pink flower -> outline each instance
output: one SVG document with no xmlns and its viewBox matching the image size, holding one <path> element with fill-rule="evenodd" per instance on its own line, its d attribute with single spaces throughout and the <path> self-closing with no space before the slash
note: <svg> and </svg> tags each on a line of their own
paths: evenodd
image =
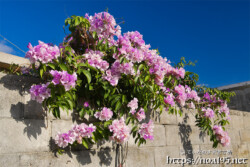
<svg viewBox="0 0 250 167">
<path fill-rule="evenodd" d="M 214 116 L 214 111 L 210 108 L 204 109 L 206 108 L 202 108 L 203 113 L 204 111 L 204 116 L 209 118 L 213 118 Z"/>
<path fill-rule="evenodd" d="M 88 124 L 83 123 L 82 124 L 76 125 L 73 126 L 72 130 L 75 134 L 76 138 L 80 139 L 83 138 L 87 137 L 88 138 L 92 137 L 92 133 L 96 130 L 96 127 L 92 124 L 86 125 Z"/>
<path fill-rule="evenodd" d="M 106 12 L 100 12 L 102 13 L 98 13 L 93 16 L 88 16 L 86 13 L 85 17 L 89 20 L 90 24 L 90 26 L 89 31 L 91 32 L 96 31 L 99 38 L 100 39 L 106 39 L 111 43 L 115 42 L 114 41 L 114 36 L 119 36 L 121 33 L 121 27 L 118 25 L 117 25 L 115 20 L 113 16 Z"/>
<path fill-rule="evenodd" d="M 102 52 L 98 51 L 89 50 L 88 52 L 83 55 L 88 62 L 89 64 L 90 65 L 96 68 L 102 70 L 100 71 L 104 71 L 108 69 L 109 67 L 109 63 L 101 58 L 105 55 Z"/>
<path fill-rule="evenodd" d="M 200 98 L 195 90 L 191 90 L 191 88 L 190 87 L 186 85 L 185 87 L 186 89 L 187 96 L 187 100 L 192 99 L 190 100 L 194 100 L 198 102 L 200 101 Z"/>
<path fill-rule="evenodd" d="M 59 71 L 51 70 L 50 73 L 53 77 L 52 83 L 55 85 L 59 84 L 60 83 L 64 86 L 66 91 L 70 90 L 71 88 L 75 88 L 76 84 L 77 76 L 75 72 L 72 74 L 70 74 L 66 71 Z"/>
<path fill-rule="evenodd" d="M 185 70 L 183 68 L 179 68 L 181 69 L 178 69 L 177 76 L 182 77 L 180 78 L 184 78 L 185 74 Z"/>
<path fill-rule="evenodd" d="M 46 98 L 50 97 L 51 93 L 50 95 L 50 89 L 48 87 L 49 83 L 45 84 L 39 85 L 35 85 L 31 86 L 30 90 L 31 98 L 32 100 L 36 100 L 37 102 L 42 103 Z"/>
<path fill-rule="evenodd" d="M 113 115 L 113 112 L 108 108 L 104 107 L 101 111 L 102 112 L 96 112 L 94 116 L 100 120 L 102 121 L 106 120 L 107 121 L 111 119 Z"/>
<path fill-rule="evenodd" d="M 29 50 L 24 57 L 29 58 L 29 59 L 31 63 L 36 63 L 34 62 L 39 61 L 43 63 L 48 63 L 53 61 L 51 60 L 58 58 L 56 57 L 60 56 L 60 51 L 58 47 L 56 46 L 52 46 L 41 41 L 37 41 L 39 42 L 39 45 L 33 47 L 29 42 L 28 46 Z"/>
<path fill-rule="evenodd" d="M 127 141 L 128 141 L 128 140 L 130 136 L 130 128 L 126 125 L 123 116 L 119 121 L 118 119 L 113 121 L 111 126 L 110 124 L 109 128 L 110 132 L 113 132 L 113 134 L 110 139 L 118 143 L 123 143 Z"/>
<path fill-rule="evenodd" d="M 84 101 L 84 105 L 85 109 L 87 107 L 89 107 L 89 103 L 86 101 L 85 103 Z"/>
<path fill-rule="evenodd" d="M 136 110 L 130 110 L 129 114 L 130 112 L 133 116 L 136 112 Z"/>
<path fill-rule="evenodd" d="M 178 95 L 176 99 L 177 99 L 177 100 L 181 106 L 184 106 L 187 99 L 187 96 L 186 91 L 184 87 L 185 86 L 179 85 L 177 86 L 176 86 L 174 90 L 175 90 L 175 91 Z"/>
<path fill-rule="evenodd" d="M 219 109 L 219 113 L 220 113 L 224 112 L 226 115 L 227 117 L 229 114 L 229 109 L 226 102 L 222 102 L 220 108 Z"/>
<path fill-rule="evenodd" d="M 60 147 L 64 148 L 68 146 L 69 142 L 71 144 L 73 144 L 74 140 L 75 142 L 75 137 L 73 133 L 72 132 L 72 131 L 67 132 L 69 133 L 58 133 L 55 138 L 55 144 L 56 144 Z"/>
<path fill-rule="evenodd" d="M 62 76 L 61 77 L 61 72 L 55 70 L 51 70 L 50 73 L 53 77 L 52 83 L 55 85 L 59 84 Z"/>
<path fill-rule="evenodd" d="M 223 131 L 222 127 L 218 125 L 214 125 L 213 130 L 216 136 L 217 140 L 221 143 L 223 147 L 228 146 L 229 146 L 230 142 L 230 137 L 229 137 L 227 132 Z"/>
<path fill-rule="evenodd" d="M 65 88 L 66 91 L 70 90 L 71 88 L 75 88 L 76 84 L 77 76 L 75 72 L 71 75 L 72 74 L 70 74 L 66 71 L 62 71 L 61 74 L 61 79 L 60 81 Z"/>
<path fill-rule="evenodd" d="M 130 75 L 135 75 L 135 70 L 134 72 L 133 64 L 132 62 L 120 64 L 120 62 L 121 61 L 117 60 L 112 64 L 111 69 L 110 69 L 106 71 L 106 75 L 103 75 L 103 79 L 104 79 L 110 82 L 111 85 L 116 86 L 118 84 L 118 80 L 121 78 L 121 74 Z"/>
<path fill-rule="evenodd" d="M 120 75 L 112 75 L 112 71 L 111 70 L 107 70 L 106 73 L 106 75 L 103 75 L 102 78 L 108 81 L 109 81 L 109 82 L 112 86 L 116 86 L 117 85 L 120 78 Z"/>
<path fill-rule="evenodd" d="M 175 105 L 174 99 L 174 95 L 172 93 L 168 94 L 167 92 L 167 97 L 164 98 L 164 102 L 167 104 L 171 104 L 169 105 L 173 106 Z"/>
<path fill-rule="evenodd" d="M 92 133 L 96 130 L 96 127 L 92 124 L 86 125 L 85 123 L 81 123 L 83 124 L 75 125 L 73 126 L 71 130 L 70 130 L 66 133 L 58 133 L 55 138 L 55 143 L 60 147 L 64 148 L 68 146 L 69 144 L 73 144 L 76 140 L 77 142 L 77 143 L 81 144 L 83 138 L 88 138 L 92 137 Z"/>
<path fill-rule="evenodd" d="M 129 102 L 127 106 L 128 107 L 131 109 L 130 112 L 131 113 L 133 114 L 138 107 L 138 100 L 139 99 L 135 98 Z"/>
<path fill-rule="evenodd" d="M 151 120 L 147 123 L 143 123 L 140 127 L 139 131 L 138 131 L 142 138 L 143 137 L 146 141 L 147 139 L 152 140 L 154 139 L 153 132 L 154 124 L 153 126 L 153 121 Z"/>
<path fill-rule="evenodd" d="M 141 109 L 136 113 L 136 118 L 139 120 L 137 121 L 141 121 L 146 118 L 145 113 L 143 108 L 139 108 Z"/>
</svg>

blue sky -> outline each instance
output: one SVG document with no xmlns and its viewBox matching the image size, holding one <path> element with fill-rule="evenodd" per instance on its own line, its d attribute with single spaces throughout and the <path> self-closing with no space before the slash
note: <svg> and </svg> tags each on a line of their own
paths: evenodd
<svg viewBox="0 0 250 167">
<path fill-rule="evenodd" d="M 53 1 L 43 0 L 45 1 L 0 0 L 0 34 L 4 36 L 23 50 L 27 51 L 27 45 L 29 41 L 36 46 L 38 39 L 48 43 L 60 44 L 65 35 L 63 29 L 64 21 L 68 16 L 75 15 L 83 15 L 88 12 L 91 16 L 95 13 L 103 11 L 108 8 L 110 13 L 117 19 L 117 22 L 125 21 L 125 24 L 121 24 L 122 32 L 133 31 L 137 30 L 144 36 L 144 40 L 154 48 L 158 48 L 162 56 L 167 58 L 173 62 L 178 62 L 183 55 L 187 60 L 198 61 L 197 66 L 186 68 L 189 70 L 198 73 L 200 77 L 199 83 L 212 87 L 227 85 L 250 80 L 250 17 L 250 2 L 246 0 L 229 0 L 231 1 L 222 0 L 218 1 L 214 0 L 206 1 L 190 0 L 176 1 L 172 0 L 152 1 L 80 1 L 73 0 L 69 1 L 61 1 L 57 0 Z M 6 52 L 23 57 L 25 55 L 0 37 L 0 51 Z"/>
</svg>

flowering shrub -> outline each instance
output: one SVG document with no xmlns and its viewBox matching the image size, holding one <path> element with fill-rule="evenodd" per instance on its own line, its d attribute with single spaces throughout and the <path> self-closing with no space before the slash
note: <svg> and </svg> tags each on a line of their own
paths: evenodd
<svg viewBox="0 0 250 167">
<path fill-rule="evenodd" d="M 131 137 L 135 138 L 135 142 L 139 145 L 154 139 L 153 132 L 154 125 L 152 120 L 146 123 L 146 113 L 151 110 L 173 114 L 182 114 L 181 107 L 195 109 L 197 126 L 211 136 L 210 140 L 214 143 L 215 148 L 219 143 L 226 147 L 229 143 L 230 139 L 225 131 L 224 126 L 229 123 L 229 110 L 227 106 L 227 102 L 232 94 L 199 86 L 195 83 L 198 81 L 198 75 L 189 71 L 185 71 L 184 67 L 189 64 L 183 59 L 177 65 L 173 66 L 167 59 L 160 56 L 158 50 L 153 49 L 145 43 L 141 34 L 137 31 L 121 34 L 121 27 L 117 25 L 113 16 L 106 12 L 102 12 L 90 17 L 87 13 L 85 17 L 73 16 L 65 20 L 65 25 L 69 27 L 70 34 L 66 36 L 64 40 L 59 47 L 39 41 L 39 45 L 33 47 L 30 43 L 28 46 L 29 50 L 26 55 L 32 64 L 34 70 L 45 83 L 41 85 L 33 85 L 30 90 L 32 99 L 36 100 L 53 113 L 56 118 L 60 118 L 60 111 L 75 111 L 82 120 L 86 115 L 97 119 L 94 123 L 88 125 L 84 123 L 78 125 L 74 125 L 72 129 L 66 133 L 59 133 L 55 138 L 56 143 L 59 147 L 63 148 L 76 143 L 82 144 L 88 148 L 89 144 L 97 142 L 100 140 L 111 140 L 121 144 L 127 141 Z M 77 99 L 83 99 L 83 102 Z"/>
</svg>

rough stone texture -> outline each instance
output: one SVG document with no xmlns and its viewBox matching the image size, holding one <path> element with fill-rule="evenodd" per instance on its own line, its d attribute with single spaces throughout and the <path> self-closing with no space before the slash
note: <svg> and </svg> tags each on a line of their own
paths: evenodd
<svg viewBox="0 0 250 167">
<path fill-rule="evenodd" d="M 128 152 L 127 157 L 126 166 L 128 167 L 132 166 L 130 167 L 155 167 L 154 162 L 154 149 L 142 148 L 138 149 L 132 148 L 130 148 Z"/>
<path fill-rule="evenodd" d="M 250 143 L 250 130 L 241 130 L 240 133 L 241 138 L 241 142 L 246 143 Z"/>
<path fill-rule="evenodd" d="M 165 133 L 166 135 L 166 139 L 165 141 L 167 146 L 180 145 L 182 144 L 181 138 L 180 134 L 182 134 L 180 131 L 178 126 L 172 125 L 167 126 L 165 127 L 166 131 Z"/>
<path fill-rule="evenodd" d="M 21 65 L 28 66 L 30 63 L 28 59 L 16 56 L 11 55 L 3 52 L 0 52 L 0 68 L 8 68 L 10 64 L 14 63 L 17 64 Z"/>
<path fill-rule="evenodd" d="M 9 77 L 6 74 L 0 73 L 0 78 L 1 78 L 0 83 L 0 102 L 1 100 L 0 107 L 0 117 L 18 118 L 22 118 L 23 114 L 23 98 L 21 94 L 19 93 L 22 91 L 22 87 L 14 82 L 13 78 Z M 6 85 L 9 88 L 7 89 L 6 90 Z M 3 80 L 5 81 L 1 82 Z"/>
<path fill-rule="evenodd" d="M 19 155 L 17 154 L 0 154 L 0 163 L 1 167 L 19 167 Z"/>
<path fill-rule="evenodd" d="M 58 131 L 64 132 L 70 129 L 72 125 L 78 121 L 72 121 L 72 112 L 68 115 L 63 111 L 61 115 L 61 120 L 54 119 L 52 114 L 44 111 L 41 105 L 31 100 L 28 92 L 31 85 L 40 81 L 36 78 L 22 76 L 8 75 L 0 73 L 0 156 L 0 167 L 24 167 L 28 166 L 37 167 L 69 167 L 78 167 L 119 166 L 118 161 L 119 156 L 115 143 L 102 141 L 87 150 L 81 146 L 74 148 L 62 155 L 58 155 L 54 154 L 55 145 L 53 139 Z M 237 86 L 228 86 L 220 89 L 229 91 L 233 90 L 236 91 L 236 97 L 232 98 L 232 103 L 230 107 L 236 110 L 230 110 L 231 116 L 231 124 L 227 127 L 232 143 L 228 148 L 224 148 L 219 145 L 216 149 L 213 149 L 209 137 L 202 133 L 195 125 L 195 119 L 192 110 L 183 110 L 183 117 L 171 115 L 164 110 L 160 118 L 157 112 L 151 117 L 156 122 L 154 132 L 155 140 L 144 145 L 138 148 L 131 137 L 128 143 L 128 151 L 126 159 L 125 167 L 143 167 L 180 166 L 180 165 L 166 164 L 166 157 L 175 158 L 194 158 L 198 157 L 207 158 L 213 158 L 229 156 L 233 158 L 250 158 L 250 113 L 245 111 L 250 111 L 250 90 L 249 83 L 245 83 Z M 182 166 L 212 166 L 203 164 L 192 165 L 185 164 Z M 232 154 L 228 155 L 220 154 L 232 151 Z M 238 166 L 236 165 L 222 165 L 212 165 L 215 166 Z M 2 59 L 2 53 L 0 53 L 0 68 Z M 213 152 L 206 155 L 207 151 Z"/>
<path fill-rule="evenodd" d="M 50 130 L 49 126 L 46 130 L 45 120 L 31 120 L 27 119 L 23 120 L 18 120 L 2 118 L 0 120 L 0 132 L 1 136 L 0 145 L 0 154 L 3 153 L 11 153 L 28 152 L 45 151 L 49 151 L 48 142 L 50 138 Z"/>
</svg>

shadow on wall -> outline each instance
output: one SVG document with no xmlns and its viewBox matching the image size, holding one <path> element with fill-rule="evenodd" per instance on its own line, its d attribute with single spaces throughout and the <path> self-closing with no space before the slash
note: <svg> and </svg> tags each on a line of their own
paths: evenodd
<svg viewBox="0 0 250 167">
<path fill-rule="evenodd" d="M 25 124 L 26 126 L 24 130 L 23 131 L 24 134 L 27 134 L 28 138 L 33 137 L 37 140 L 37 136 L 41 134 L 42 128 L 46 128 L 45 119 L 45 113 L 44 113 L 41 105 L 34 101 L 30 101 L 24 102 L 30 98 L 28 94 L 29 90 L 29 89 L 33 84 L 37 84 L 41 81 L 37 78 L 25 76 L 9 75 L 3 75 L 0 80 L 0 84 L 2 84 L 6 89 L 10 90 L 10 93 L 14 91 L 18 92 L 20 96 L 18 97 L 10 97 L 15 99 L 19 103 L 13 104 L 11 104 L 10 109 L 11 117 L 15 119 L 17 122 L 21 122 Z M 8 91 L 5 93 L 9 93 Z"/>
<path fill-rule="evenodd" d="M 13 97 L 17 104 L 11 104 L 9 110 L 12 118 L 16 121 L 25 124 L 25 128 L 23 130 L 23 134 L 26 134 L 30 141 L 31 137 L 38 140 L 38 136 L 42 133 L 43 128 L 47 129 L 48 123 L 46 119 L 47 115 L 43 109 L 41 104 L 37 103 L 36 101 L 30 100 L 29 90 L 32 85 L 42 83 L 39 79 L 34 77 L 24 76 L 11 75 L 1 74 L 0 79 L 0 83 L 5 88 L 11 91 L 17 91 L 21 98 Z M 107 147 L 103 147 L 106 143 L 102 141 L 97 144 L 97 149 L 92 149 L 93 147 L 91 145 L 90 149 L 86 149 L 81 145 L 75 146 L 77 147 L 68 148 L 65 153 L 72 158 L 73 153 L 77 160 L 81 165 L 86 165 L 94 162 L 91 161 L 98 161 L 100 166 L 110 166 L 113 158 L 116 158 L 112 155 L 115 151 L 114 144 L 113 142 L 112 148 Z M 50 150 L 54 153 L 55 157 L 57 157 L 56 151 L 57 147 L 54 140 L 51 135 L 50 141 L 48 141 Z M 72 112 L 72 122 L 82 123 L 78 120 L 77 120 Z"/>
<path fill-rule="evenodd" d="M 194 154 L 192 143 L 190 138 L 191 132 L 192 134 L 192 129 L 190 125 L 188 125 L 188 122 L 189 116 L 186 112 L 183 119 L 184 120 L 180 123 L 178 123 L 179 129 L 179 135 L 181 139 L 182 145 L 184 150 L 185 151 L 180 153 L 184 155 L 185 155 L 186 158 L 189 158 L 194 159 Z M 204 132 L 200 131 L 199 135 L 199 139 L 204 142 L 205 134 Z M 195 151 L 197 151 L 196 149 Z"/>
<path fill-rule="evenodd" d="M 37 78 L 25 76 L 3 75 L 0 79 L 0 84 L 9 90 L 18 91 L 21 97 L 22 97 L 22 101 L 19 101 L 15 104 L 11 104 L 10 109 L 11 117 L 17 121 L 25 124 L 27 126 L 23 129 L 23 133 L 26 134 L 29 139 L 32 137 L 36 139 L 42 132 L 42 128 L 47 128 L 48 124 L 46 121 L 46 114 L 43 110 L 42 105 L 34 101 L 30 100 L 29 94 L 29 90 L 32 84 L 37 84 L 41 81 Z M 114 143 L 111 148 L 106 146 L 104 141 L 97 144 L 97 149 L 93 149 L 93 145 L 89 150 L 85 149 L 81 144 L 76 147 L 68 148 L 65 153 L 70 157 L 75 157 L 80 164 L 84 165 L 92 163 L 98 161 L 99 166 L 109 166 L 115 162 L 115 166 L 118 166 L 119 156 L 119 150 L 115 149 Z M 179 128 L 179 133 L 182 143 L 184 149 L 184 153 L 187 158 L 193 158 L 193 149 L 192 144 L 190 139 L 190 135 L 192 132 L 191 126 L 186 123 L 189 118 L 186 113 L 182 122 L 178 124 Z M 52 135 L 50 141 L 48 141 L 51 152 L 54 152 L 56 157 L 56 146 Z M 147 112 L 146 121 L 144 122 L 148 122 L 150 118 L 157 120 L 157 114 L 153 113 Z M 76 120 L 72 114 L 72 122 L 82 123 Z M 201 132 L 200 139 L 203 135 Z"/>
<path fill-rule="evenodd" d="M 66 155 L 71 158 L 76 157 L 77 161 L 82 165 L 86 165 L 92 163 L 96 164 L 97 166 L 109 166 L 114 164 L 116 166 L 114 167 L 119 167 L 118 162 L 119 161 L 117 156 L 119 156 L 119 150 L 116 149 L 113 144 L 112 148 L 108 147 L 101 147 L 98 149 L 93 149 L 93 145 L 88 149 L 84 148 L 82 145 L 78 145 L 74 147 L 67 147 L 65 150 L 64 154 L 68 154 Z M 56 149 L 57 147 L 54 140 L 51 137 L 50 143 L 50 147 L 52 152 L 53 152 L 55 157 L 58 157 L 62 155 L 58 155 Z M 115 161 L 112 163 L 113 159 Z"/>
<path fill-rule="evenodd" d="M 185 154 L 186 158 L 192 158 L 192 159 L 194 158 L 193 153 L 193 149 L 192 144 L 190 138 L 190 134 L 192 133 L 192 129 L 191 129 L 190 125 L 187 125 L 187 121 L 189 118 L 189 117 L 186 113 L 183 119 L 182 123 L 180 123 L 178 124 L 179 128 L 179 133 L 183 147 L 184 151 L 185 152 L 181 154 Z"/>
</svg>

